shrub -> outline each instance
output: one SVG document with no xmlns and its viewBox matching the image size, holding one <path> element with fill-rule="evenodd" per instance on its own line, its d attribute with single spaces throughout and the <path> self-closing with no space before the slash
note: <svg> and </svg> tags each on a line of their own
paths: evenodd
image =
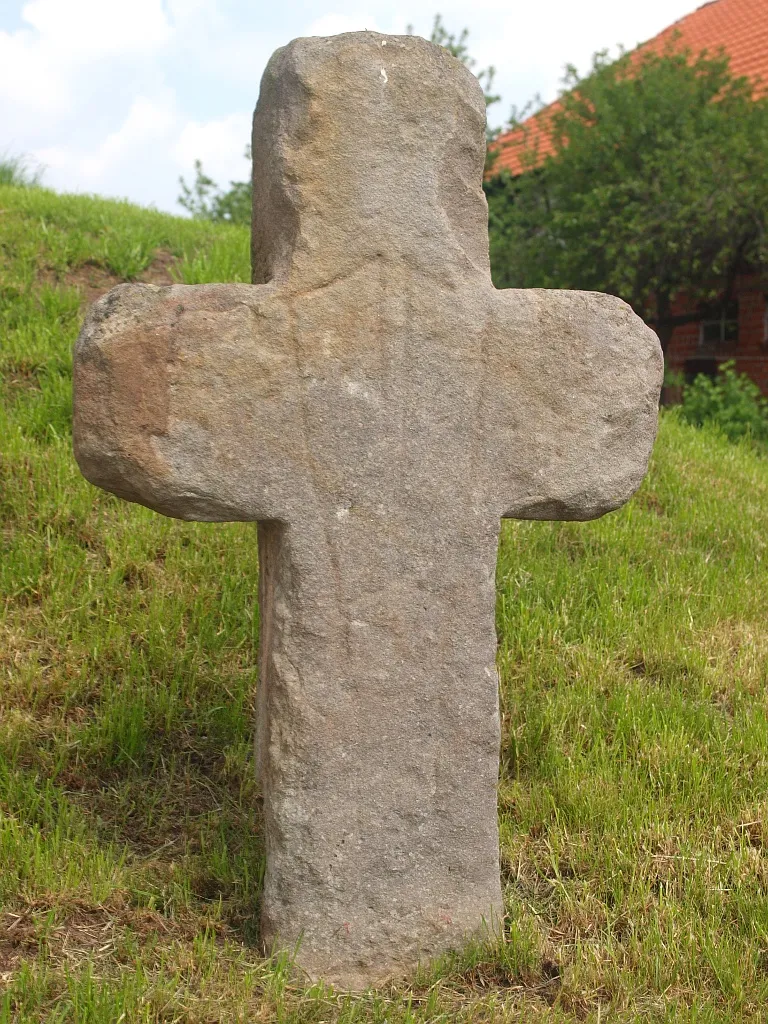
<svg viewBox="0 0 768 1024">
<path fill-rule="evenodd" d="M 711 424 L 716 426 L 732 441 L 748 438 L 763 445 L 768 444 L 768 401 L 762 396 L 758 386 L 745 375 L 736 373 L 734 362 L 730 361 L 720 367 L 717 378 L 713 379 L 705 375 L 698 375 L 693 382 L 684 388 L 680 411 L 684 420 L 695 425 Z"/>
<path fill-rule="evenodd" d="M 31 187 L 40 184 L 41 170 L 31 168 L 27 160 L 22 157 L 1 154 L 0 159 L 0 185 L 23 187 Z"/>
</svg>

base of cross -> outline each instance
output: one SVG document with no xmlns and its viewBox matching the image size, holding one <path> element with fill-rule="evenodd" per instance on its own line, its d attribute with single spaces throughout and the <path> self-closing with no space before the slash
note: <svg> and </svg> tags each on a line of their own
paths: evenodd
<svg viewBox="0 0 768 1024">
<path fill-rule="evenodd" d="M 381 988 L 390 983 L 412 978 L 419 967 L 424 968 L 441 955 L 460 951 L 474 943 L 491 944 L 504 940 L 504 918 L 500 907 L 478 916 L 476 909 L 469 910 L 464 919 L 452 916 L 450 909 L 435 906 L 431 913 L 423 912 L 379 925 L 369 933 L 370 945 L 367 951 L 361 941 L 359 922 L 343 922 L 328 944 L 311 946 L 303 934 L 292 945 L 262 922 L 262 941 L 265 954 L 271 956 L 279 952 L 288 953 L 297 978 L 307 983 L 323 982 L 346 992 L 358 993 L 373 988 Z"/>
</svg>

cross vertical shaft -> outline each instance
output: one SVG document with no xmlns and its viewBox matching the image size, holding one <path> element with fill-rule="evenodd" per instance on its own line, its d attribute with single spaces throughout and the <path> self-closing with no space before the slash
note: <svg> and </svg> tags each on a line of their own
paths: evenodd
<svg viewBox="0 0 768 1024">
<path fill-rule="evenodd" d="M 265 939 L 292 946 L 299 941 L 301 962 L 314 975 L 331 973 L 353 987 L 418 959 L 427 935 L 432 948 L 451 947 L 457 936 L 479 928 L 478 907 L 491 927 L 502 919 L 496 816 L 499 730 L 494 621 L 494 582 L 498 521 L 465 509 L 435 518 L 428 533 L 423 521 L 412 524 L 392 516 L 378 520 L 354 505 L 298 529 L 260 525 L 262 635 L 259 704 L 259 764 L 265 807 L 268 850 L 263 916 Z"/>
</svg>

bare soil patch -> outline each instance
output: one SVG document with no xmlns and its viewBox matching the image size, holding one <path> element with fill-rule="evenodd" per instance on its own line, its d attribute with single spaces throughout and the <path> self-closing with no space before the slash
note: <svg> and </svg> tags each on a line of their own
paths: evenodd
<svg viewBox="0 0 768 1024">
<path fill-rule="evenodd" d="M 39 376 L 42 366 L 37 362 L 27 359 L 8 360 L 4 366 L 0 367 L 0 379 L 7 387 L 25 390 L 41 390 Z"/>
<path fill-rule="evenodd" d="M 0 979 L 15 972 L 23 961 L 36 958 L 44 947 L 47 955 L 53 962 L 75 965 L 83 961 L 120 959 L 120 947 L 128 933 L 145 942 L 156 936 L 160 942 L 184 941 L 191 942 L 199 930 L 199 923 L 192 918 L 183 920 L 166 918 L 151 909 L 123 906 L 95 906 L 75 899 L 64 906 L 48 905 L 38 903 L 0 915 Z M 223 933 L 226 929 L 221 925 L 219 930 Z"/>
<path fill-rule="evenodd" d="M 13 971 L 21 960 L 36 956 L 39 949 L 38 934 L 37 929 L 27 913 L 19 914 L 6 913 L 0 919 L 0 980 L 5 975 Z"/>
<path fill-rule="evenodd" d="M 58 276 L 50 272 L 45 272 L 39 276 L 44 283 L 61 285 L 78 289 L 87 303 L 91 304 L 111 289 L 125 280 L 99 264 L 89 261 L 79 266 L 68 269 L 66 273 Z M 135 278 L 136 282 L 164 286 L 176 283 L 172 271 L 178 265 L 179 259 L 166 249 L 157 249 L 150 265 Z"/>
</svg>

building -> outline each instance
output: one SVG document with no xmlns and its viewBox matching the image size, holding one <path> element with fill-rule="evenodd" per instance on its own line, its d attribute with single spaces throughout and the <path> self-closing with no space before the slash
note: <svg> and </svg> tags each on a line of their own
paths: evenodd
<svg viewBox="0 0 768 1024">
<path fill-rule="evenodd" d="M 768 279 L 744 272 L 736 281 L 734 302 L 712 319 L 702 318 L 675 329 L 667 351 L 667 365 L 670 370 L 682 371 L 689 379 L 699 373 L 714 375 L 722 362 L 733 358 L 738 371 L 748 374 L 768 395 Z M 695 52 L 724 50 L 730 55 L 732 72 L 738 76 L 746 76 L 754 80 L 756 96 L 768 90 L 768 0 L 711 0 L 641 46 L 660 52 L 671 43 Z M 523 152 L 532 148 L 540 160 L 554 152 L 548 125 L 549 117 L 559 108 L 556 102 L 537 113 L 520 127 L 499 137 L 496 143 L 497 152 L 493 172 L 507 171 L 514 176 L 524 172 Z M 697 309 L 683 296 L 678 296 L 674 313 L 694 313 Z"/>
</svg>

